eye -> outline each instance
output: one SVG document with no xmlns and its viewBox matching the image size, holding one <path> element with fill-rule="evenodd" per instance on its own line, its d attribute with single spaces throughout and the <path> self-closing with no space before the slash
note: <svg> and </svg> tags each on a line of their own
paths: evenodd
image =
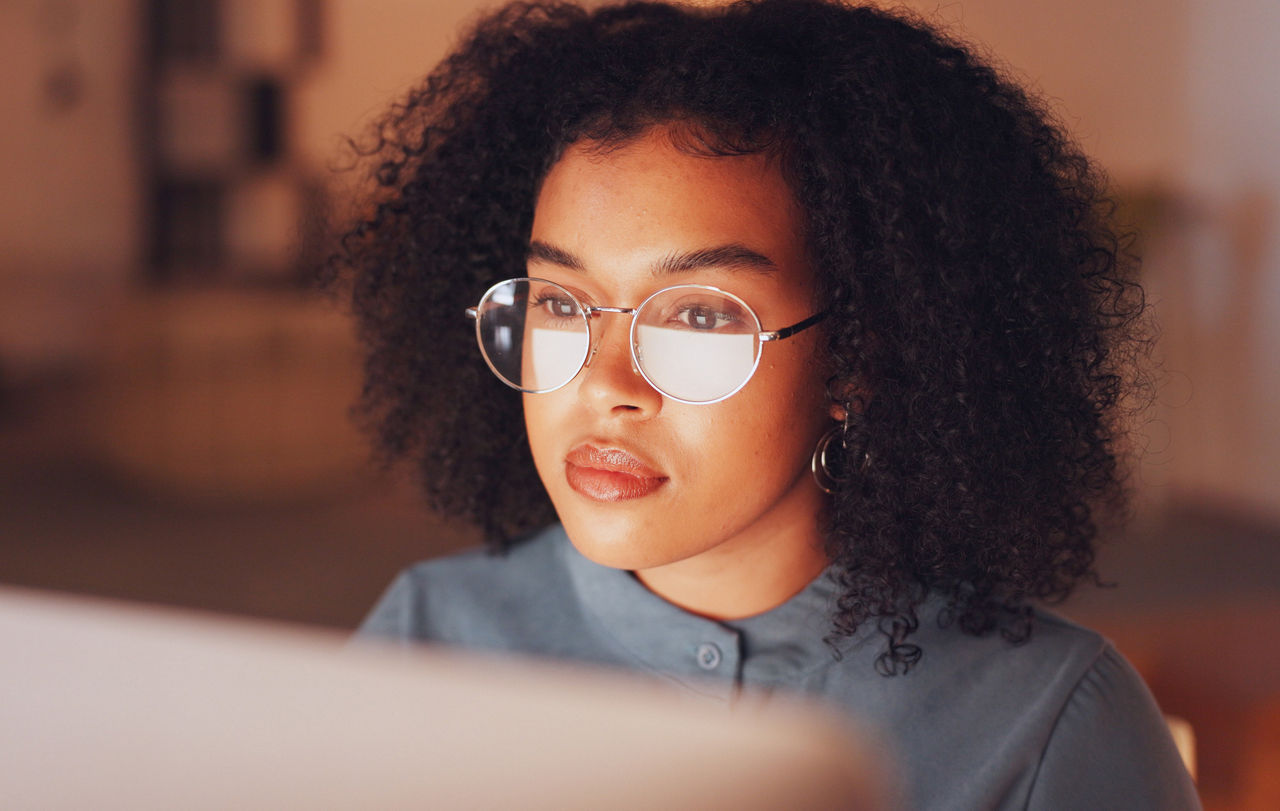
<svg viewBox="0 0 1280 811">
<path fill-rule="evenodd" d="M 754 320 L 739 302 L 713 291 L 691 292 L 677 288 L 673 290 L 669 298 L 665 296 L 661 297 L 658 303 L 661 314 L 661 322 L 669 328 L 711 333 L 742 333 L 752 331 Z"/>
<path fill-rule="evenodd" d="M 737 323 L 738 319 L 732 314 L 705 304 L 694 304 L 681 308 L 676 315 L 677 319 L 694 330 L 711 330 L 722 329 L 733 324 Z"/>
<path fill-rule="evenodd" d="M 539 294 L 532 302 L 532 309 L 540 309 L 548 318 L 565 319 L 574 318 L 580 311 L 575 301 L 563 294 L 547 290 Z"/>
</svg>

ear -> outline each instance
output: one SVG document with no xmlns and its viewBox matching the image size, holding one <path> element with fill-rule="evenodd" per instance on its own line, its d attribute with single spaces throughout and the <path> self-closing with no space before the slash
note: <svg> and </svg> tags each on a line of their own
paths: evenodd
<svg viewBox="0 0 1280 811">
<path fill-rule="evenodd" d="M 838 380 L 833 378 L 827 381 L 827 391 L 830 402 L 829 414 L 833 420 L 844 423 L 848 418 L 850 407 L 856 412 L 861 412 L 865 407 L 867 392 L 864 387 L 851 380 Z"/>
</svg>

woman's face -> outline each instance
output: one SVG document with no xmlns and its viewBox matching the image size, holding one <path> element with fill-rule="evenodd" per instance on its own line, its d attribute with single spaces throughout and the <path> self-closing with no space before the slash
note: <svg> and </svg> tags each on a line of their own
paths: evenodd
<svg viewBox="0 0 1280 811">
<path fill-rule="evenodd" d="M 590 321 L 597 348 L 588 365 L 566 386 L 550 393 L 524 395 L 524 412 L 535 465 L 572 542 L 587 557 L 603 565 L 643 572 L 675 567 L 690 573 L 723 574 L 736 566 L 767 566 L 775 559 L 820 555 L 818 524 L 825 500 L 807 470 L 815 443 L 830 424 L 824 386 L 826 374 L 816 356 L 821 327 L 763 346 L 760 364 L 747 386 L 728 399 L 709 405 L 687 405 L 662 396 L 635 370 L 629 351 L 630 316 L 605 313 Z M 545 179 L 535 210 L 528 275 L 561 283 L 587 304 L 634 308 L 657 290 L 677 284 L 707 284 L 735 293 L 750 305 L 767 331 L 791 325 L 813 314 L 813 274 L 802 242 L 802 216 L 779 170 L 762 156 L 708 158 L 689 155 L 674 147 L 659 129 L 609 151 L 595 151 L 581 144 L 570 148 Z M 665 259 L 703 256 L 726 247 L 710 265 L 675 271 L 658 269 Z"/>
</svg>

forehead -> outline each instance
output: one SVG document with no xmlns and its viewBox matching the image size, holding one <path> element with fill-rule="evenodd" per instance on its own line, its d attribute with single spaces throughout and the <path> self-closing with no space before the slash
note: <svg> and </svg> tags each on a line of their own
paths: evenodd
<svg viewBox="0 0 1280 811">
<path fill-rule="evenodd" d="M 675 145 L 665 131 L 655 128 L 619 146 L 606 147 L 596 142 L 581 142 L 570 147 L 548 173 L 537 201 L 531 239 L 570 252 L 587 266 L 627 267 L 659 261 L 665 256 L 738 244 L 767 257 L 788 276 L 807 272 L 808 264 L 803 244 L 802 214 L 777 163 L 766 155 L 714 156 L 694 154 Z"/>
</svg>

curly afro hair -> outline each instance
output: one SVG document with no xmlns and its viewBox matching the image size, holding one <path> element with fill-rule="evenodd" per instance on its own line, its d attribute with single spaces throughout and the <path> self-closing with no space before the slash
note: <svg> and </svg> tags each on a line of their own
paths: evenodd
<svg viewBox="0 0 1280 811">
<path fill-rule="evenodd" d="M 514 3 L 480 20 L 453 54 L 389 111 L 359 150 L 370 166 L 373 200 L 342 238 L 325 280 L 350 296 L 367 351 L 361 410 L 386 460 L 413 460 L 434 508 L 478 523 L 493 550 L 556 518 L 526 446 L 520 397 L 495 379 L 480 360 L 463 310 L 496 280 L 524 275 L 533 211 L 541 180 L 568 146 L 585 138 L 620 143 L 658 125 L 677 124 L 683 148 L 711 156 L 768 152 L 776 157 L 807 219 L 806 243 L 818 274 L 834 393 L 857 391 L 847 406 L 846 445 L 873 462 L 833 495 L 826 543 L 841 585 L 830 641 L 872 623 L 888 640 L 876 666 L 886 674 L 907 671 L 922 653 L 911 641 L 921 603 L 932 595 L 945 601 L 941 619 L 975 635 L 998 631 L 1015 644 L 1032 633 L 1031 601 L 1060 601 L 1083 579 L 1093 579 L 1098 517 L 1122 503 L 1118 415 L 1140 347 L 1143 300 L 1126 253 L 1111 227 L 1103 180 L 1037 101 L 947 36 L 903 14 L 812 0 L 751 0 L 722 8 L 691 8 L 639 2 L 585 10 L 573 5 Z"/>
</svg>

